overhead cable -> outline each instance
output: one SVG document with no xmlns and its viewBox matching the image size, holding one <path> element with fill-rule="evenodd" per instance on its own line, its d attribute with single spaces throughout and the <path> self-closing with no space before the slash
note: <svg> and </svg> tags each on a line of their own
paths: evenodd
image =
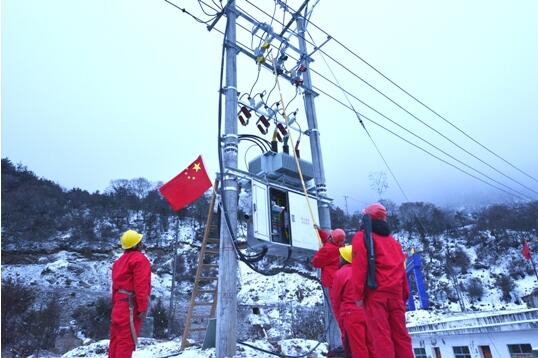
<svg viewBox="0 0 538 358">
<path fill-rule="evenodd" d="M 434 158 L 439 160 L 463 173 L 473 178 L 482 182 L 487 185 L 505 193 L 511 196 L 514 196 L 514 193 L 509 192 L 486 181 L 481 178 L 476 176 L 445 160 L 439 157 L 425 149 L 403 137 L 399 135 L 393 131 L 378 123 L 372 119 L 364 115 L 359 113 L 360 117 L 367 120 L 372 123 L 409 144 L 426 153 Z M 353 108 L 326 92 L 318 88 L 315 89 L 322 93 L 334 101 L 338 103 L 344 107 L 354 112 Z M 519 195 L 516 196 L 520 197 Z"/>
<path fill-rule="evenodd" d="M 447 156 L 466 167 L 499 185 L 514 192 L 516 196 L 527 199 L 532 199 L 530 196 L 520 191 L 502 183 L 470 165 L 465 163 L 427 140 L 411 131 L 390 118 L 342 87 L 340 84 L 333 81 L 317 71 L 311 68 L 310 70 L 325 80 L 341 90 L 349 101 L 348 95 L 352 97 L 368 108 L 400 128 L 426 143 Z M 334 78 L 334 74 L 324 57 L 322 57 Z M 325 93 L 319 87 L 313 86 L 313 89 Z M 351 110 L 357 114 L 358 113 L 351 104 Z M 239 41 L 236 42 L 245 48 L 245 45 Z M 237 25 L 247 31 L 249 29 Z M 396 182 L 398 183 L 397 179 L 393 176 Z M 290 58 L 294 59 L 294 57 L 290 55 Z M 273 44 L 272 46 L 276 48 Z"/>
<path fill-rule="evenodd" d="M 191 13 L 184 8 L 183 8 L 168 0 L 163 0 L 166 2 L 171 5 L 175 7 L 184 13 L 188 15 L 196 21 L 200 23 L 207 24 L 212 21 L 212 19 L 204 21 Z"/>
<path fill-rule="evenodd" d="M 308 22 L 318 29 L 326 35 L 331 37 L 335 42 L 351 54 L 369 67 L 407 95 L 441 119 L 478 145 L 519 172 L 538 183 L 538 179 L 519 168 L 471 136 L 463 130 L 454 124 L 445 117 L 423 102 L 395 82 L 359 55 L 344 44 L 311 21 Z"/>
<path fill-rule="evenodd" d="M 525 194 L 502 183 L 473 167 L 467 164 L 420 136 L 409 130 L 360 99 L 343 88 L 340 84 L 334 73 L 322 53 L 321 56 L 329 71 L 334 78 L 334 82 L 319 73 L 315 72 L 333 85 L 340 89 L 354 112 L 359 116 L 358 112 L 354 108 L 348 96 L 348 94 L 361 103 L 373 111 L 405 131 L 416 137 L 462 165 L 476 172 L 499 185 L 500 185 L 518 194 L 529 199 L 533 199 Z M 370 134 L 366 129 L 364 125 L 361 121 L 363 127 L 371 138 Z M 378 149 L 379 155 L 384 159 Z M 397 182 L 396 178 L 393 176 L 396 182 Z M 393 172 L 388 168 L 391 173 Z"/>
<path fill-rule="evenodd" d="M 412 117 L 466 153 L 503 176 L 532 192 L 538 195 L 538 191 L 526 185 L 501 171 L 457 143 L 409 111 L 397 102 L 351 70 L 346 66 L 322 49 L 318 49 L 318 51 L 326 56 L 341 67 L 375 91 Z M 487 148 L 451 123 L 445 118 L 441 116 L 423 103 L 419 101 L 419 103 L 423 105 L 449 123 L 458 130 L 496 156 L 527 176 L 529 175 L 513 165 Z M 352 51 L 328 33 L 310 21 L 310 23 L 347 50 L 351 52 Z M 268 13 L 255 4 L 248 0 L 244 0 L 248 3 L 270 17 Z M 312 38 L 312 41 L 308 40 L 300 34 L 295 34 L 300 37 L 316 48 L 317 47 Z M 368 65 L 382 75 L 379 71 L 369 64 Z M 321 76 L 319 73 L 311 69 L 315 73 Z M 538 182 L 536 179 L 531 176 L 529 177 Z M 390 82 L 396 85 L 394 82 L 389 79 Z M 412 98 L 418 101 L 413 95 Z M 354 55 L 360 58 L 361 57 L 355 54 Z M 405 91 L 404 92 L 409 95 L 409 93 Z M 389 78 L 383 75 L 384 78 Z M 403 90 L 400 86 L 397 87 Z"/>
</svg>

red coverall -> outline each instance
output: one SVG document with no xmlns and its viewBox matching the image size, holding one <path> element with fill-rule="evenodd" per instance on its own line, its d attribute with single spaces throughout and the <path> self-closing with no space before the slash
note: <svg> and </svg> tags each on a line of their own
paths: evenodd
<svg viewBox="0 0 538 358">
<path fill-rule="evenodd" d="M 323 244 L 319 251 L 315 254 L 310 263 L 316 268 L 321 269 L 321 282 L 323 287 L 330 288 L 333 282 L 333 277 L 339 267 L 340 259 L 339 246 L 331 241 L 329 241 L 329 234 L 324 230 L 318 229 L 319 234 Z"/>
<path fill-rule="evenodd" d="M 364 231 L 358 231 L 352 239 L 352 273 L 355 290 L 354 300 L 363 301 L 367 317 L 368 329 L 375 351 L 375 357 L 386 358 L 413 358 L 411 339 L 405 324 L 405 303 L 409 295 L 409 290 L 404 265 L 404 257 L 401 246 L 391 235 L 382 236 L 372 232 L 375 255 L 377 289 L 370 289 L 366 287 L 367 275 L 367 255 L 364 240 Z"/>
<path fill-rule="evenodd" d="M 350 352 L 353 358 L 363 358 L 374 357 L 373 352 L 373 347 L 370 339 L 367 339 L 367 324 L 365 311 L 363 306 L 356 305 L 354 287 L 352 284 L 352 266 L 349 264 L 345 264 L 335 274 L 332 287 L 330 293 L 331 304 L 342 334 L 342 342 L 347 352 Z"/>
<path fill-rule="evenodd" d="M 138 337 L 142 323 L 140 315 L 146 312 L 148 308 L 148 304 L 151 287 L 151 267 L 149 262 L 145 255 L 137 250 L 128 250 L 118 259 L 114 263 L 112 269 L 112 310 L 110 340 L 109 353 L 109 358 L 127 358 L 131 357 L 135 347 L 130 327 L 129 306 L 128 295 L 124 293 L 118 292 L 120 289 L 129 291 L 134 293 L 134 323 L 137 337 Z"/>
</svg>

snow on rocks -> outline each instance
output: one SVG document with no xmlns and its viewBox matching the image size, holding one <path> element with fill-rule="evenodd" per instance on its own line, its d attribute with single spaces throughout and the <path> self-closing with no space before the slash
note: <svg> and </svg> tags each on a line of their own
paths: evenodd
<svg viewBox="0 0 538 358">
<path fill-rule="evenodd" d="M 319 283 L 308 279 L 296 274 L 281 273 L 273 276 L 265 276 L 253 271 L 241 262 L 239 267 L 241 276 L 241 288 L 238 295 L 238 302 L 247 305 L 273 305 L 292 301 L 304 306 L 312 307 L 323 303 L 323 293 Z"/>
</svg>

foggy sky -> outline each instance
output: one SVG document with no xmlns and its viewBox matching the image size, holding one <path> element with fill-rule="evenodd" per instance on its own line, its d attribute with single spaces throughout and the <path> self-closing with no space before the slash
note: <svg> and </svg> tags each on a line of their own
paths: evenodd
<svg viewBox="0 0 538 358">
<path fill-rule="evenodd" d="M 2 2 L 2 156 L 26 165 L 38 175 L 55 181 L 66 188 L 79 187 L 91 191 L 104 190 L 112 179 L 143 177 L 153 181 L 167 181 L 202 153 L 212 178 L 218 169 L 217 146 L 217 98 L 222 35 L 201 25 L 163 1 L 54 1 L 6 0 Z M 532 0 L 515 2 L 455 1 L 444 3 L 425 1 L 398 2 L 394 1 L 357 2 L 321 0 L 315 9 L 311 20 L 470 135 L 534 177 L 538 177 L 537 115 L 538 111 L 538 50 L 536 46 L 538 3 Z M 389 188 L 382 196 L 398 202 L 405 200 L 353 113 L 321 94 L 315 101 L 329 195 L 344 209 L 344 195 L 349 196 L 348 205 L 351 212 L 379 197 L 370 186 L 369 174 L 386 171 Z M 458 205 L 512 198 L 434 159 L 365 121 L 366 126 L 411 201 L 431 201 L 441 205 Z M 474 144 L 430 112 L 414 102 L 331 40 L 323 49 L 433 127 L 509 176 L 538 191 L 537 184 Z M 536 199 L 537 196 L 461 151 L 377 94 L 333 62 L 328 63 L 342 85 L 376 109 L 480 171 Z M 248 93 L 256 76 L 256 65 L 241 54 L 238 58 L 238 90 Z M 355 101 L 352 106 L 362 113 L 404 136 L 402 131 Z M 263 69 L 253 92 L 272 89 L 274 77 Z M 341 92 L 314 74 L 312 82 L 346 103 Z M 288 108 L 299 108 L 299 122 L 304 130 L 307 126 L 300 95 Z M 241 143 L 239 165 L 259 154 Z M 333 79 L 318 52 L 311 67 Z M 201 15 L 195 1 L 181 1 L 177 4 Z M 301 141 L 301 154 L 308 159 L 310 148 L 305 135 Z M 293 88 L 283 80 L 285 101 L 293 98 Z M 310 25 L 312 35 L 319 45 L 325 36 Z M 251 37 L 243 31 L 237 39 L 250 46 Z M 272 13 L 273 1 L 255 1 Z M 259 133 L 252 122 L 242 133 Z M 237 3 L 245 9 L 253 9 L 241 0 Z M 434 149 L 412 139 L 430 151 Z M 217 26 L 223 30 L 225 18 Z"/>
</svg>

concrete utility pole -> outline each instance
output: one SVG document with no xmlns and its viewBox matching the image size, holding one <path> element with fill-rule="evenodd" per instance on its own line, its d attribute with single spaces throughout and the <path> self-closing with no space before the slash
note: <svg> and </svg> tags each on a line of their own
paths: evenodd
<svg viewBox="0 0 538 358">
<path fill-rule="evenodd" d="M 311 149 L 312 160 L 314 169 L 314 180 L 318 197 L 323 198 L 327 198 L 326 180 L 325 180 L 319 133 L 314 100 L 314 96 L 312 92 L 312 86 L 310 70 L 309 68 L 311 60 L 308 56 L 305 37 L 305 29 L 306 31 L 305 19 L 301 16 L 297 16 L 297 27 L 299 38 L 299 46 L 303 63 L 306 67 L 306 70 L 303 74 L 303 86 L 305 90 L 304 98 L 305 112 L 310 133 L 309 138 Z M 335 348 L 341 345 L 340 331 L 331 309 L 330 303 L 327 299 L 328 293 L 324 288 L 325 293 L 324 298 L 325 324 L 327 331 L 327 340 L 329 344 L 329 349 Z M 320 225 L 323 229 L 330 230 L 331 226 L 329 205 L 325 202 L 318 201 L 318 208 Z"/>
<path fill-rule="evenodd" d="M 236 282 L 238 263 L 231 236 L 226 223 L 224 214 L 221 214 L 219 261 L 218 294 L 216 317 L 216 358 L 234 357 L 236 348 L 237 304 L 237 287 Z M 236 41 L 236 19 L 235 0 L 227 2 L 227 28 L 225 42 L 226 66 L 226 83 L 223 89 L 225 96 L 225 128 L 223 140 L 223 153 L 224 169 L 235 169 L 238 165 L 237 155 L 238 147 L 237 108 L 238 104 L 237 89 L 237 69 L 236 58 L 237 54 Z M 232 229 L 235 233 L 237 222 L 237 182 L 236 177 L 229 174 L 221 173 L 222 177 L 223 202 L 224 202 Z"/>
</svg>

